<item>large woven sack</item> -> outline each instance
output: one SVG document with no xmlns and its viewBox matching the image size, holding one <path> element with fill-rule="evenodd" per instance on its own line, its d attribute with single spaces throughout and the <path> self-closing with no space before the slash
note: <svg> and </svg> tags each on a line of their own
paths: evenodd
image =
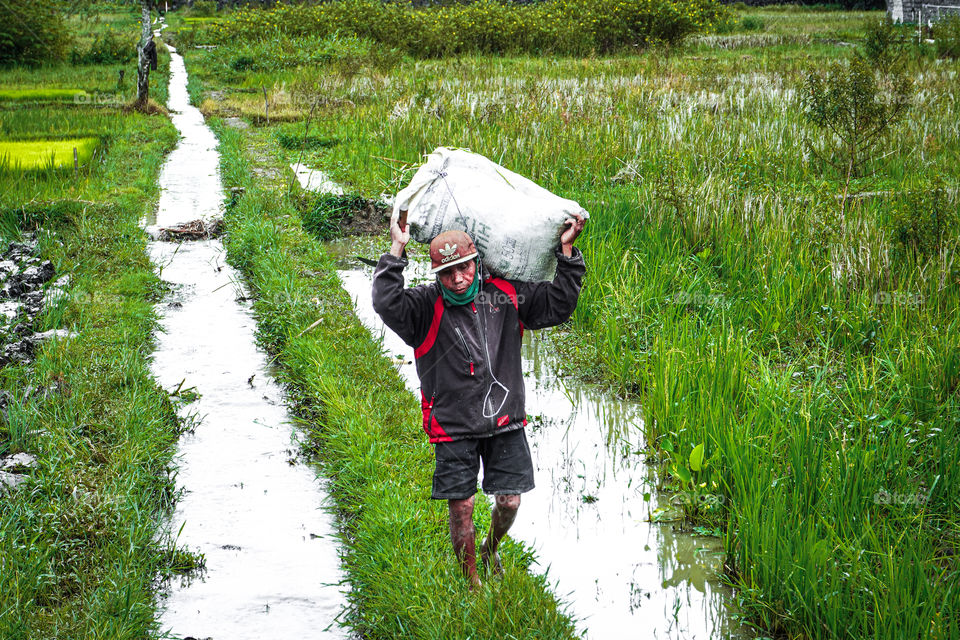
<svg viewBox="0 0 960 640">
<path fill-rule="evenodd" d="M 442 231 L 457 229 L 465 231 L 472 237 L 488 272 L 504 278 L 527 281 L 552 280 L 556 269 L 555 251 L 566 221 L 578 213 L 587 219 L 588 213 L 575 202 L 555 195 L 526 178 L 504 168 L 484 157 L 466 150 L 439 147 L 429 155 L 425 164 L 420 167 L 407 187 L 400 191 L 394 202 L 394 219 L 405 210 L 412 239 L 427 244 Z"/>
</svg>

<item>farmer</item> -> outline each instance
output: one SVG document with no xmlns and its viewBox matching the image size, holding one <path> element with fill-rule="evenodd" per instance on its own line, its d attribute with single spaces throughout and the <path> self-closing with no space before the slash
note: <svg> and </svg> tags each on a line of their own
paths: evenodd
<svg viewBox="0 0 960 640">
<path fill-rule="evenodd" d="M 437 282 L 404 289 L 403 269 L 408 262 L 404 252 L 411 235 L 394 220 L 391 224 L 392 248 L 380 258 L 373 279 L 373 306 L 384 322 L 415 350 L 416 365 L 421 384 L 423 427 L 435 447 L 436 461 L 431 498 L 448 500 L 451 544 L 472 590 L 479 586 L 473 513 L 478 474 L 482 463 L 484 492 L 495 497 L 490 530 L 479 551 L 484 568 L 499 576 L 503 571 L 496 548 L 516 517 L 521 494 L 534 488 L 532 459 L 525 435 L 526 416 L 521 361 L 522 330 L 553 326 L 568 320 L 575 309 L 585 268 L 581 252 L 572 245 L 584 226 L 583 217 L 569 218 L 556 251 L 558 266 L 553 281 L 533 283 L 486 277 L 472 238 L 462 231 L 444 231 L 430 242 L 431 273 L 436 274 Z"/>
</svg>

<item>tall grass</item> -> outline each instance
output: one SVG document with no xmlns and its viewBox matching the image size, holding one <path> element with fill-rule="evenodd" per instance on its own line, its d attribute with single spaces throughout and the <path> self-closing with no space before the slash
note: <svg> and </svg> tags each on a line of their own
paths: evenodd
<svg viewBox="0 0 960 640">
<path fill-rule="evenodd" d="M 229 54 L 229 43 L 214 52 L 191 52 L 188 63 L 201 71 L 208 88 L 264 88 L 287 95 L 303 117 L 313 108 L 310 133 L 337 144 L 305 150 L 304 159 L 366 198 L 400 189 L 424 154 L 441 145 L 471 148 L 584 205 L 593 214 L 580 243 L 590 266 L 568 343 L 572 368 L 640 398 L 646 408 L 645 436 L 665 461 L 664 488 L 721 495 L 724 509 L 707 511 L 691 506 L 688 515 L 724 530 L 730 578 L 749 618 L 772 632 L 816 638 L 958 637 L 960 628 L 949 612 L 959 606 L 960 490 L 956 442 L 960 436 L 960 273 L 957 226 L 930 235 L 938 220 L 955 216 L 960 175 L 960 100 L 957 61 L 935 61 L 922 50 L 908 52 L 906 63 L 916 91 L 910 114 L 852 187 L 872 194 L 840 206 L 841 176 L 811 154 L 808 145 L 829 155 L 832 139 L 806 124 L 796 94 L 808 72 L 847 55 L 873 13 L 763 10 L 764 33 L 783 38 L 775 43 L 757 40 L 731 51 L 718 41 L 695 42 L 687 54 L 578 59 L 481 57 L 403 62 L 392 71 L 366 66 L 348 76 L 310 69 L 219 73 L 212 58 Z M 939 238 L 933 250 L 917 251 L 922 233 Z M 293 162 L 300 150 L 276 149 L 283 162 Z M 939 205 L 926 197 L 945 184 Z M 230 110 L 230 96 L 211 107 Z"/>
</svg>

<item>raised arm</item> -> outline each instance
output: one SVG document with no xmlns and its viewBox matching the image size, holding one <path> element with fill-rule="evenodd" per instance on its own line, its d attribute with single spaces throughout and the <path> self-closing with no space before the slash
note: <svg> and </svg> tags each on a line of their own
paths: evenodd
<svg viewBox="0 0 960 640">
<path fill-rule="evenodd" d="M 428 287 L 405 288 L 403 270 L 408 263 L 404 250 L 410 238 L 409 230 L 401 230 L 395 219 L 391 221 L 391 233 L 392 243 L 390 252 L 382 255 L 374 272 L 372 292 L 374 309 L 388 327 L 400 336 L 409 345 L 416 347 L 426 333 L 434 300 Z"/>
<path fill-rule="evenodd" d="M 557 325 L 569 319 L 576 308 L 583 276 L 586 270 L 582 253 L 572 245 L 583 228 L 585 220 L 579 216 L 568 221 L 568 227 L 561 236 L 561 243 L 556 252 L 558 265 L 553 281 L 533 283 L 515 283 L 518 294 L 519 316 L 524 325 L 532 329 L 537 329 Z"/>
</svg>

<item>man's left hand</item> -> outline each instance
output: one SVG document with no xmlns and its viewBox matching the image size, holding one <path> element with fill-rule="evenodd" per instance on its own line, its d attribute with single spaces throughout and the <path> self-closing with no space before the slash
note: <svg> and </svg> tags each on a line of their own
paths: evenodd
<svg viewBox="0 0 960 640">
<path fill-rule="evenodd" d="M 574 217 L 565 221 L 567 228 L 563 232 L 560 238 L 562 254 L 568 257 L 572 257 L 572 249 L 574 241 L 579 235 L 583 229 L 585 224 L 585 217 L 575 213 Z"/>
</svg>

